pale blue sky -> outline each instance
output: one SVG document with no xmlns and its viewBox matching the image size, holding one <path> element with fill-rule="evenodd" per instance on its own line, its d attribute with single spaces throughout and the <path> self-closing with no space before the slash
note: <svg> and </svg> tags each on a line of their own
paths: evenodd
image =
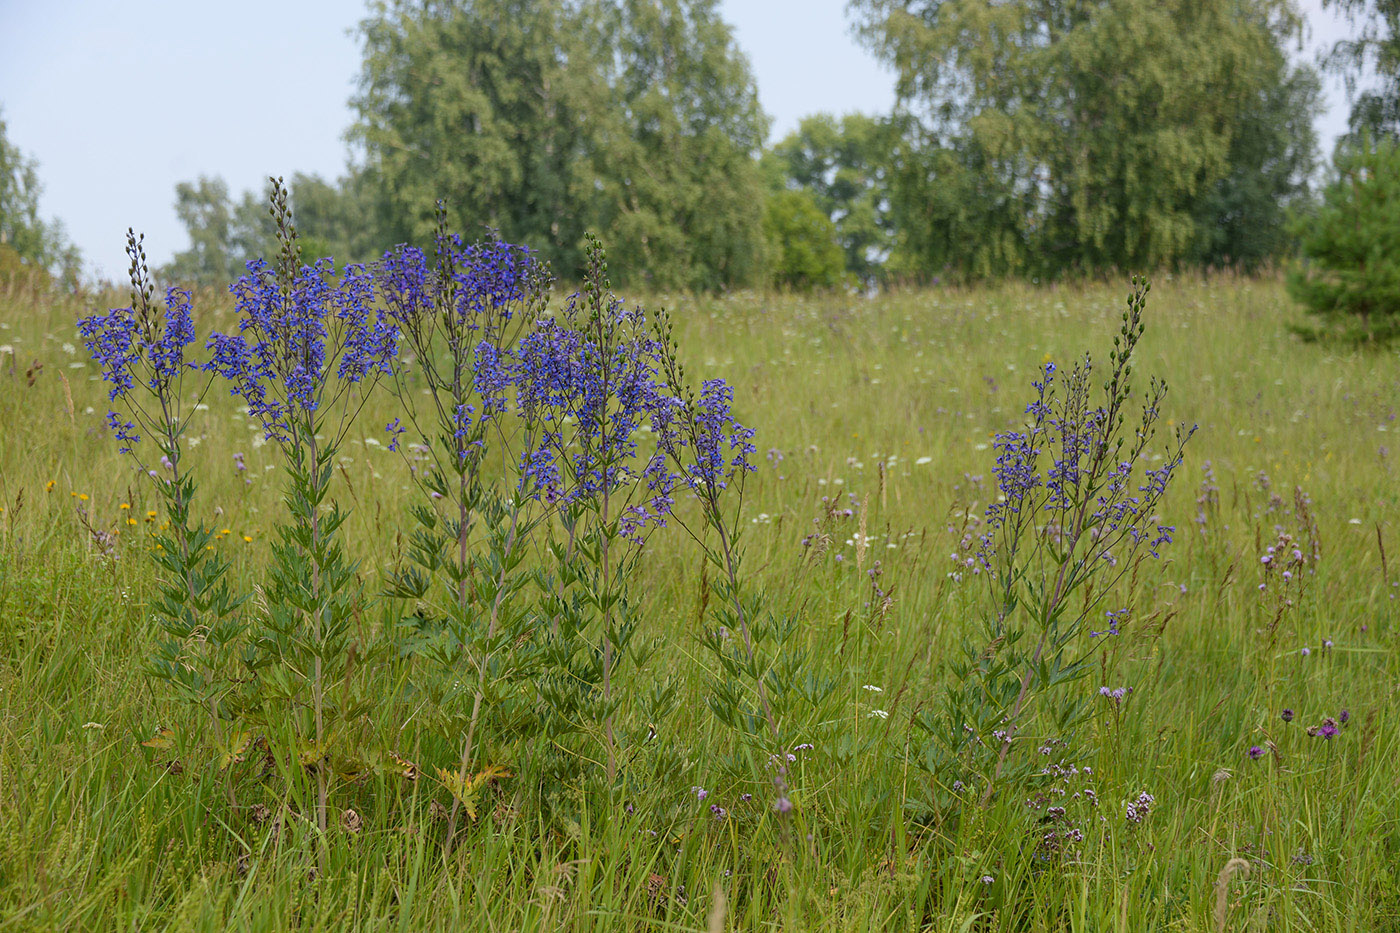
<svg viewBox="0 0 1400 933">
<path fill-rule="evenodd" d="M 203 174 L 222 175 L 234 191 L 259 187 L 265 175 L 312 172 L 333 178 L 343 171 L 348 155 L 342 135 L 352 119 L 347 105 L 359 67 L 358 42 L 351 32 L 366 8 L 360 0 L 241 0 L 235 3 L 178 0 L 0 0 L 0 104 L 10 140 L 39 162 L 44 216 L 61 220 L 85 256 L 90 274 L 119 279 L 125 277 L 124 234 L 129 225 L 147 234 L 148 256 L 158 264 L 187 243 L 173 209 L 175 183 Z M 893 102 L 893 78 L 853 38 L 843 0 L 722 0 L 721 7 L 753 65 L 763 106 L 773 120 L 772 139 L 779 138 L 810 112 L 884 112 Z M 1320 0 L 1303 0 L 1314 38 L 1304 57 L 1346 32 L 1346 26 L 1320 10 Z M 1328 112 L 1318 124 L 1325 152 L 1345 123 L 1346 103 L 1336 82 L 1328 82 Z"/>
</svg>

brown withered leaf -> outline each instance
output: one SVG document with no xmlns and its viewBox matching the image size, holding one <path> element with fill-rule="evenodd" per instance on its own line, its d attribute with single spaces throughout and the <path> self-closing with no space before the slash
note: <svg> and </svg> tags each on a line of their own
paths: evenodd
<svg viewBox="0 0 1400 933">
<path fill-rule="evenodd" d="M 167 728 L 160 728 L 152 738 L 141 743 L 142 746 L 158 750 L 164 750 L 172 748 L 175 744 L 175 734 L 174 730 Z"/>
</svg>

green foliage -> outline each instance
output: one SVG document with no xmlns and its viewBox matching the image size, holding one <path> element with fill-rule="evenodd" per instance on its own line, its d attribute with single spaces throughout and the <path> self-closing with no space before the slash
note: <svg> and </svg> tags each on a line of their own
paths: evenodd
<svg viewBox="0 0 1400 933">
<path fill-rule="evenodd" d="M 1320 106 L 1320 83 L 1313 69 L 1291 67 L 1281 57 L 1278 62 L 1279 79 L 1264 86 L 1257 94 L 1257 105 L 1243 108 L 1233 128 L 1227 174 L 1203 190 L 1196 203 L 1197 234 L 1184 260 L 1205 267 L 1236 267 L 1251 273 L 1294 252 L 1298 240 L 1287 220 L 1291 209 L 1309 196 L 1309 184 L 1316 167 L 1316 135 L 1312 121 Z"/>
<path fill-rule="evenodd" d="M 667 0 L 661 3 L 597 0 L 572 4 L 539 4 L 510 0 L 434 3 L 397 0 L 378 4 L 361 26 L 364 60 L 352 137 L 365 146 L 370 183 L 382 192 L 378 222 L 388 241 L 424 242 L 431 236 L 435 200 L 445 199 L 452 227 L 471 231 L 484 225 L 540 251 L 562 276 L 577 277 L 584 267 L 584 234 L 591 229 L 605 239 L 620 268 L 656 288 L 717 289 L 755 282 L 762 273 L 761 193 L 752 156 L 766 131 L 751 73 L 711 0 Z"/>
<path fill-rule="evenodd" d="M 856 0 L 862 34 L 877 54 L 896 68 L 901 108 L 913 119 L 894 177 L 897 268 L 926 275 L 949 273 L 963 277 L 1018 274 L 1043 276 L 1168 265 L 1222 249 L 1196 246 L 1205 223 L 1212 235 L 1230 206 L 1204 207 L 1201 202 L 1237 170 L 1247 178 L 1268 160 L 1300 165 L 1312 138 L 1277 134 L 1265 149 L 1286 150 L 1261 157 L 1258 144 L 1235 145 L 1243 121 L 1288 80 L 1281 45 L 1298 25 L 1289 5 L 1275 0 L 1170 0 L 1123 0 L 1102 4 L 1063 2 L 954 3 L 943 0 Z M 1294 172 L 1274 180 L 1287 194 Z M 1225 252 L 1244 259 L 1243 248 L 1227 243 Z M 1306 96 L 1294 93 L 1288 104 L 1307 103 Z"/>
<path fill-rule="evenodd" d="M 773 146 L 763 157 L 763 168 L 770 188 L 794 188 L 809 192 L 819 208 L 832 222 L 845 257 L 845 269 L 863 282 L 878 278 L 891 246 L 893 230 L 890 214 L 889 169 L 899 135 L 897 122 L 856 113 L 839 118 L 820 113 L 802 120 L 798 129 Z"/>
<path fill-rule="evenodd" d="M 1108 610 L 1102 631 L 1094 631 L 1108 593 L 1121 592 L 1116 584 L 1171 542 L 1174 527 L 1163 525 L 1158 509 L 1193 431 L 1178 427 L 1157 468 L 1147 467 L 1135 479 L 1132 465 L 1145 460 L 1161 417 L 1166 385 L 1153 378 L 1138 419 L 1131 418 L 1133 355 L 1144 333 L 1143 314 L 1150 285 L 1137 277 L 1109 356 L 1109 373 L 1095 405 L 1092 360 L 1087 353 L 1060 382 L 1053 362 L 1041 370 L 1023 429 L 996 435 L 998 502 L 987 509 L 987 530 L 975 559 L 965 562 L 982 575 L 992 595 L 992 610 L 984 617 L 980 642 L 967 640 L 942 701 L 916 721 L 928 735 L 920 762 L 933 776 L 933 810 L 958 812 L 954 799 L 986 805 L 998 790 L 1020 801 L 1046 773 L 1042 758 L 1054 749 L 1072 744 L 1090 712 L 1083 693 L 1066 689 L 1084 678 L 1122 632 L 1132 606 Z M 1028 711 L 1039 707 L 1039 733 L 1021 734 Z M 1041 750 L 1037 757 L 1026 751 L 1033 744 Z"/>
<path fill-rule="evenodd" d="M 1310 182 L 1316 170 L 1316 131 L 1311 124 L 1323 92 L 1315 71 L 1304 66 L 1297 70 L 1280 59 L 1280 79 L 1259 91 L 1259 104 L 1241 112 L 1233 130 L 1228 174 L 1203 191 L 1196 204 L 1197 236 L 1183 260 L 1207 268 L 1237 268 L 1253 273 L 1294 253 L 1299 241 L 1288 222 L 1289 212 L 1310 197 Z"/>
<path fill-rule="evenodd" d="M 713 291 L 758 282 L 762 272 L 762 194 L 754 158 L 768 129 L 750 68 L 712 0 L 611 0 L 598 3 L 606 30 L 608 114 L 620 119 L 592 149 L 594 184 L 601 183 L 596 230 L 608 246 L 614 265 L 655 288 Z"/>
<path fill-rule="evenodd" d="M 600 243 L 590 236 L 587 245 L 587 268 L 580 301 L 564 311 L 593 352 L 574 365 L 591 366 L 596 375 L 596 430 L 580 427 L 588 415 L 569 408 L 571 426 L 552 427 L 562 444 L 556 447 L 569 482 L 576 488 L 600 476 L 597 494 L 569 498 L 559 509 L 556 533 L 547 544 L 555 570 L 539 577 L 541 603 L 551 624 L 544 651 L 549 676 L 539 692 L 547 711 L 553 744 L 571 732 L 588 733 L 604 764 L 603 775 L 593 774 L 593 788 L 601 786 L 609 799 L 623 786 L 626 736 L 618 734 L 617 721 L 626 694 L 619 688 L 620 674 L 645 662 L 650 653 L 637 639 L 639 616 L 632 580 L 644 555 L 639 531 L 627 532 L 627 516 L 635 492 L 612 478 L 624 472 L 635 454 L 628 444 L 618 444 L 613 438 L 630 438 L 633 430 L 626 394 L 626 377 L 617 361 L 636 356 L 649 340 L 642 313 L 627 313 L 623 302 L 613 293 L 608 262 Z M 578 752 L 575 770 L 585 757 Z"/>
<path fill-rule="evenodd" d="M 131 428 L 149 435 L 161 457 L 162 473 L 150 468 L 146 474 L 164 506 L 166 520 L 152 536 L 153 563 L 159 568 L 157 594 L 151 603 L 158 630 L 145 667 L 153 680 L 162 682 L 206 721 L 210 732 L 205 747 L 213 749 L 230 807 L 236 804 L 236 794 L 227 768 L 242 751 L 243 733 L 238 730 L 240 657 L 246 625 L 240 610 L 247 596 L 233 593 L 227 579 L 231 563 L 216 545 L 221 536 L 195 515 L 196 483 L 189 465 L 189 425 L 210 385 L 184 392 L 186 368 L 177 365 L 177 371 L 156 377 L 151 396 L 139 400 L 122 395 L 123 417 L 134 417 Z M 127 251 L 130 258 L 131 310 L 146 348 L 172 340 L 169 312 L 152 301 L 154 290 L 141 241 L 129 230 Z M 162 730 L 150 742 L 173 744 L 176 740 L 173 730 Z M 187 738 L 185 746 L 192 749 L 200 744 Z M 138 524 L 128 513 L 127 527 Z"/>
<path fill-rule="evenodd" d="M 747 551 L 742 511 L 753 432 L 743 428 L 715 399 L 712 386 L 702 385 L 699 392 L 688 382 L 670 318 L 661 313 L 652 324 L 659 350 L 659 375 L 677 406 L 661 448 L 700 506 L 701 528 L 682 525 L 703 552 L 707 574 L 715 575 L 713 619 L 697 636 L 713 660 L 706 706 L 739 742 L 740 775 L 772 780 L 780 813 L 790 813 L 794 762 L 797 752 L 824 743 L 827 722 L 838 713 L 835 680 L 818 676 L 807 654 L 801 616 L 777 608 L 780 597 L 756 584 L 744 566 Z M 711 454 L 718 453 L 721 467 L 735 449 L 740 453 L 728 470 L 716 468 Z"/>
<path fill-rule="evenodd" d="M 548 284 L 534 271 L 518 305 L 507 310 L 475 304 L 459 280 L 458 257 L 446 228 L 446 207 L 438 205 L 432 301 L 417 314 L 401 315 L 401 336 L 416 365 L 396 366 L 389 384 L 423 443 L 411 445 L 414 466 L 411 474 L 422 500 L 410 509 L 413 521 L 406 561 L 388 573 L 387 596 L 407 602 L 400 651 L 434 662 L 417 670 L 410 687 L 419 703 L 426 732 L 446 745 L 461 747 L 456 769 L 440 773 L 453 798 L 445 847 L 450 850 L 460 808 L 475 822 L 472 771 L 483 767 L 492 774 L 488 756 L 524 745 L 538 733 L 533 675 L 538 671 L 540 616 L 524 593 L 534 577 L 523 565 L 532 531 L 541 519 L 517 474 L 497 475 L 493 463 L 520 464 L 520 451 L 512 443 L 528 447 L 533 435 L 527 430 L 505 438 L 489 416 L 462 421 L 461 412 L 490 412 L 494 403 L 472 376 L 484 347 L 499 359 L 541 312 Z"/>
<path fill-rule="evenodd" d="M 818 206 L 812 194 L 803 190 L 784 190 L 768 195 L 763 228 L 767 242 L 770 281 L 777 287 L 799 290 L 834 287 L 843 281 L 846 264 L 838 238 L 837 228 Z"/>
<path fill-rule="evenodd" d="M 71 284 L 76 284 L 82 260 L 76 247 L 68 241 L 61 222 L 43 220 L 39 215 L 39 198 L 42 191 L 37 164 L 8 139 L 5 122 L 0 115 L 0 274 L 17 274 L 21 265 L 44 270 Z"/>
<path fill-rule="evenodd" d="M 1035 207 L 1031 193 L 1009 190 L 994 177 L 995 164 L 971 141 L 957 141 L 948 147 L 927 147 L 921 144 L 922 133 L 912 127 L 898 152 L 892 190 L 895 245 L 887 267 L 898 278 L 918 279 L 950 273 L 962 279 L 984 279 L 1031 274 L 1035 258 L 1029 250 L 1030 234 L 1028 222 Z"/>
<path fill-rule="evenodd" d="M 1324 323 L 1325 328 L 1337 330 L 1351 339 L 1388 339 L 1400 332 L 1400 145 L 1391 140 L 1343 146 L 1337 154 L 1336 176 L 1324 191 L 1321 207 L 1300 221 L 1302 250 L 1308 265 L 1289 276 L 1289 292 Z"/>
<path fill-rule="evenodd" d="M 527 242 L 567 268 L 578 264 L 577 248 L 588 219 L 573 210 L 587 182 L 585 132 L 598 96 L 595 32 L 562 4 L 539 4 L 510 0 L 441 4 L 396 0 L 375 5 L 360 27 L 364 51 L 359 95 L 353 100 L 358 117 L 350 133 L 367 151 L 367 174 L 382 196 L 376 218 L 390 242 L 429 242 L 436 227 L 435 206 L 439 197 L 448 205 L 451 227 L 475 233 L 485 224 L 513 242 Z"/>
</svg>

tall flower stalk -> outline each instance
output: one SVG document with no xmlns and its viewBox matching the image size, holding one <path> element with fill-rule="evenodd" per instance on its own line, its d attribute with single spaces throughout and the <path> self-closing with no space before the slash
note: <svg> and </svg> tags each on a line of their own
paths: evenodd
<svg viewBox="0 0 1400 933">
<path fill-rule="evenodd" d="M 722 618 L 721 623 L 701 637 L 730 675 L 748 680 L 758 707 L 754 710 L 732 693 L 731 681 L 721 680 L 710 702 L 719 718 L 732 727 L 740 727 L 750 734 L 766 732 L 773 741 L 779 737 L 779 723 L 768 694 L 768 671 L 760 668 L 753 630 L 756 606 L 746 605 L 739 583 L 743 555 L 740 518 L 744 479 L 754 468 L 748 457 L 757 450 L 752 442 L 755 432 L 732 417 L 733 390 L 721 379 L 704 381 L 698 394 L 686 378 L 668 317 L 658 316 L 654 325 L 658 343 L 661 376 L 668 395 L 656 408 L 652 424 L 659 440 L 657 458 L 646 468 L 651 483 L 668 488 L 678 485 L 689 490 L 698 501 L 702 526 L 712 531 L 719 543 L 711 549 L 701 534 L 685 526 L 721 575 L 718 587 Z M 738 632 L 738 646 L 730 645 L 731 632 Z"/>
<path fill-rule="evenodd" d="M 530 533 L 548 512 L 531 508 L 531 479 L 520 472 L 521 455 L 537 441 L 534 431 L 510 413 L 515 376 L 512 354 L 520 333 L 540 313 L 548 296 L 548 275 L 526 250 L 495 240 L 469 245 L 445 229 L 445 212 L 440 204 L 432 268 L 421 250 L 405 245 L 387 254 L 378 269 L 388 310 L 403 335 L 406 354 L 391 384 L 405 415 L 387 425 L 392 448 L 412 457 L 410 472 L 424 499 L 415 507 L 409 564 L 392 572 L 388 593 L 432 610 L 431 617 L 413 616 L 420 652 L 435 660 L 448 675 L 445 682 L 424 685 L 445 734 L 462 737 L 458 768 L 442 777 L 454 796 L 444 846 L 450 850 L 463 805 L 474 815 L 475 797 L 490 767 L 474 773 L 486 718 L 492 735 L 502 734 L 523 702 L 519 690 L 533 668 L 533 617 L 518 595 L 529 579 L 520 567 Z M 401 442 L 410 427 L 423 444 Z M 441 576 L 445 589 L 433 586 Z"/>
<path fill-rule="evenodd" d="M 955 681 L 941 709 L 918 720 L 935 740 L 926 747 L 925 765 L 936 773 L 949 773 L 944 787 L 981 785 L 981 800 L 988 803 L 1012 758 L 1012 750 L 1032 703 L 1084 675 L 1093 655 L 1083 648 L 1120 633 L 1130 609 L 1108 603 L 1116 583 L 1142 559 L 1156 558 L 1175 532 L 1160 516 L 1162 501 L 1194 429 L 1178 429 L 1155 467 L 1148 451 L 1156 435 L 1167 385 L 1152 379 L 1137 418 L 1132 417 L 1132 358 L 1143 333 L 1148 282 L 1134 279 L 1098 405 L 1093 404 L 1092 362 L 1087 356 L 1061 381 L 1054 363 L 1047 363 L 1036 382 L 1024 427 L 996 435 L 998 501 L 990 505 L 977 559 L 991 593 L 993 609 L 985 621 L 983 644 L 968 644 L 966 661 L 953 663 Z M 1058 729 L 1069 730 L 1085 713 L 1084 701 L 1060 692 L 1060 702 L 1047 711 Z"/>
<path fill-rule="evenodd" d="M 543 592 L 551 628 L 545 649 L 550 670 L 540 686 L 557 728 L 567 731 L 590 724 L 600 729 L 609 789 L 617 785 L 619 766 L 615 716 L 621 703 L 616 680 L 636 633 L 635 609 L 628 588 L 648 532 L 663 525 L 672 505 L 669 487 L 651 482 L 643 473 L 647 460 L 639 457 L 637 436 L 657 406 L 655 346 L 641 310 L 627 307 L 611 292 L 602 245 L 590 239 L 584 288 L 567 302 L 559 318 L 543 320 L 522 342 L 517 356 L 519 412 L 541 441 L 526 454 L 523 472 L 535 495 L 556 506 L 563 541 L 551 546 L 557 570 Z"/>
<path fill-rule="evenodd" d="M 168 288 L 163 310 L 156 304 L 142 239 L 127 231 L 131 306 L 81 318 L 77 329 L 110 387 L 107 421 L 124 453 L 134 458 L 165 503 L 168 533 L 155 538 L 155 562 L 164 571 L 155 608 L 163 633 L 147 663 L 150 675 L 171 685 L 186 700 L 206 713 L 219 754 L 223 785 L 230 806 L 237 802 L 228 768 L 244 740 L 231 724 L 235 714 L 227 700 L 233 688 L 232 670 L 244 625 L 239 612 L 245 597 L 232 595 L 224 578 L 230 563 L 214 551 L 215 532 L 191 516 L 196 484 L 185 459 L 183 439 L 210 383 L 210 376 L 194 376 L 206 368 L 186 356 L 195 336 L 190 292 L 177 288 Z M 138 446 L 144 434 L 154 442 L 158 460 L 143 456 Z"/>
<path fill-rule="evenodd" d="M 718 720 L 758 751 L 762 767 L 773 771 L 775 813 L 791 812 L 788 762 L 795 746 L 809 743 L 816 711 L 833 692 L 834 682 L 815 677 L 799 644 L 797 619 L 771 608 L 769 595 L 745 576 L 742 512 L 746 476 L 754 470 L 755 430 L 738 421 L 733 412 L 734 390 L 722 379 L 703 380 L 698 390 L 687 380 L 669 317 L 658 314 L 653 322 L 662 395 L 655 406 L 652 425 L 657 439 L 656 452 L 644 473 L 651 488 L 689 491 L 699 508 L 698 524 L 678 513 L 675 519 L 697 544 L 716 571 L 714 622 L 705 626 L 699 637 L 717 664 L 706 702 Z"/>
<path fill-rule="evenodd" d="M 232 394 L 242 397 L 270 440 L 278 443 L 287 473 L 286 520 L 277 530 L 265 628 L 260 634 L 251 664 L 259 672 L 263 701 L 283 706 L 298 732 L 298 761 L 315 773 L 317 828 L 326 832 L 331 749 L 352 716 L 354 705 L 336 705 L 326 689 L 329 682 L 349 679 L 354 662 L 347 644 L 348 625 L 361 597 L 354 566 L 346 559 L 337 534 L 347 515 L 335 505 L 326 506 L 335 455 L 370 387 L 386 372 L 397 351 L 398 334 L 391 321 L 373 307 L 373 279 L 365 267 L 352 265 L 336 273 L 330 259 L 304 267 L 282 180 L 273 178 L 271 210 L 280 247 L 275 267 L 256 260 L 232 288 L 239 320 L 238 333 L 211 337 L 212 367 L 232 383 Z M 299 722 L 301 710 L 309 707 L 311 723 Z"/>
</svg>

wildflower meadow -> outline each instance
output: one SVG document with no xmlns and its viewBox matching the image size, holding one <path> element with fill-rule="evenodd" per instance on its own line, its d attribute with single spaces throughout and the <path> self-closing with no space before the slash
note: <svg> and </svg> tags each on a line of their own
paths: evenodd
<svg viewBox="0 0 1400 933">
<path fill-rule="evenodd" d="M 1398 566 L 1394 454 L 1400 362 L 1386 349 L 1300 341 L 1281 279 L 1198 274 L 1063 285 L 940 286 L 879 294 L 624 294 L 613 288 L 606 245 L 590 239 L 582 282 L 562 284 L 526 245 L 464 238 L 440 209 L 434 239 L 357 266 L 305 254 L 279 184 L 271 200 L 279 247 L 224 290 L 156 286 L 133 233 L 129 292 L 74 298 L 15 283 L 0 293 L 0 718 L 0 928 L 264 930 L 1376 930 L 1400 927 L 1395 717 Z"/>
</svg>

